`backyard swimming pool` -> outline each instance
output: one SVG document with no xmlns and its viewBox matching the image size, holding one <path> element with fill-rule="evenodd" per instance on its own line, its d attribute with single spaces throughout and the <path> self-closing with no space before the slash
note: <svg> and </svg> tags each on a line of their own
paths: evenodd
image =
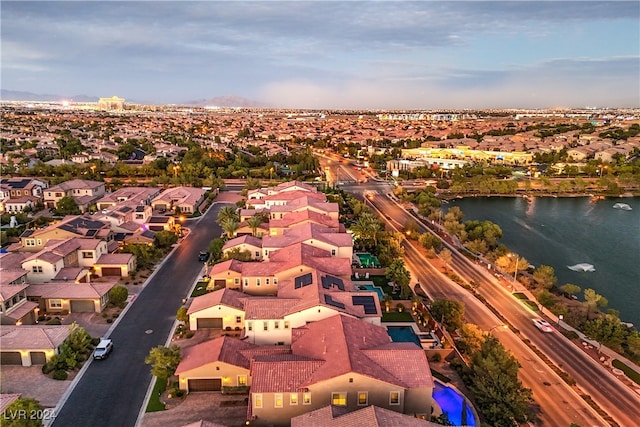
<svg viewBox="0 0 640 427">
<path fill-rule="evenodd" d="M 364 266 L 365 268 L 370 267 L 380 268 L 381 266 L 376 256 L 373 255 L 368 253 L 357 253 L 356 255 L 359 259 L 363 268 Z"/>
<path fill-rule="evenodd" d="M 361 285 L 358 287 L 362 290 L 372 291 L 377 293 L 379 297 L 379 300 L 382 301 L 384 300 L 384 293 L 382 289 L 380 287 L 368 284 L 369 285 Z"/>
<path fill-rule="evenodd" d="M 411 326 L 387 326 L 388 333 L 391 338 L 393 342 L 414 342 L 417 346 L 422 347 L 419 337 L 416 334 Z"/>
<path fill-rule="evenodd" d="M 458 391 L 443 384 L 436 380 L 434 390 L 432 395 L 437 404 L 439 405 L 443 413 L 446 413 L 450 422 L 455 426 L 476 426 L 475 418 L 472 409 L 466 402 L 465 398 Z"/>
</svg>

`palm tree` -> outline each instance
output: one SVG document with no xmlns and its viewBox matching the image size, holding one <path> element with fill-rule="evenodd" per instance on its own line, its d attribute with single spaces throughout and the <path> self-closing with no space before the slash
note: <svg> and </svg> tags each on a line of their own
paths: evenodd
<svg viewBox="0 0 640 427">
<path fill-rule="evenodd" d="M 374 247 L 377 246 L 377 235 L 381 228 L 380 224 L 372 214 L 368 213 L 363 213 L 358 218 L 354 224 L 350 228 L 355 238 L 358 242 L 360 248 L 364 249 L 366 242 L 373 241 Z"/>
<path fill-rule="evenodd" d="M 239 223 L 236 219 L 231 218 L 222 222 L 220 225 L 223 230 L 227 235 L 228 238 L 232 238 L 235 234 L 239 227 Z"/>
<path fill-rule="evenodd" d="M 257 230 L 263 222 L 262 217 L 258 216 L 259 215 L 254 215 L 246 220 L 247 225 L 251 228 L 253 237 L 254 236 L 256 236 Z"/>
<path fill-rule="evenodd" d="M 222 226 L 223 225 L 221 224 L 230 219 L 232 219 L 239 222 L 239 218 L 236 207 L 232 206 L 225 206 L 220 210 L 218 214 L 217 219 L 218 224 Z"/>
</svg>

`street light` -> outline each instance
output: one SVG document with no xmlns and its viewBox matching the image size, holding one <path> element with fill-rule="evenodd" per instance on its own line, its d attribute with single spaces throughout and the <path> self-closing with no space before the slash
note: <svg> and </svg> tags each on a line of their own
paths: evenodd
<svg viewBox="0 0 640 427">
<path fill-rule="evenodd" d="M 508 256 L 511 258 L 512 257 L 515 255 L 516 259 L 515 272 L 514 270 L 513 282 L 516 282 L 517 278 L 518 269 L 519 257 L 517 254 L 513 254 L 511 252 Z"/>
</svg>

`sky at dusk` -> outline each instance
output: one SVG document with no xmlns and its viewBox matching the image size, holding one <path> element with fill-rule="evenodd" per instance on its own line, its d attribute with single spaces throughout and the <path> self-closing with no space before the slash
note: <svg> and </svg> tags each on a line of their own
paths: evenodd
<svg viewBox="0 0 640 427">
<path fill-rule="evenodd" d="M 177 103 L 232 94 L 282 108 L 347 109 L 537 108 L 556 107 L 640 107 L 640 1 L 503 2 L 499 1 L 408 2 L 404 1 L 222 1 L 202 2 L 180 1 L 49 1 L 41 2 L 1 0 L 1 89 L 60 95 L 118 96 L 147 103 Z"/>
</svg>

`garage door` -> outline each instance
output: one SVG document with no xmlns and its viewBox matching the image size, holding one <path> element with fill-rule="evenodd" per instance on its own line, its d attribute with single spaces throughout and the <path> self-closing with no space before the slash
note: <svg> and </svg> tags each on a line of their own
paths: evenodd
<svg viewBox="0 0 640 427">
<path fill-rule="evenodd" d="M 22 365 L 22 360 L 21 356 L 19 352 L 1 352 L 0 355 L 0 364 L 3 365 Z"/>
<path fill-rule="evenodd" d="M 44 365 L 46 362 L 46 357 L 44 352 L 30 352 L 31 361 L 32 365 Z"/>
<path fill-rule="evenodd" d="M 102 271 L 102 276 L 121 276 L 122 272 L 121 267 L 104 267 L 100 270 Z"/>
<path fill-rule="evenodd" d="M 222 329 L 223 325 L 223 319 L 221 318 L 198 318 L 197 321 L 197 329 L 209 328 L 214 329 Z"/>
<path fill-rule="evenodd" d="M 189 392 L 210 391 L 220 391 L 221 389 L 222 379 L 189 379 L 188 382 L 188 388 Z"/>
<path fill-rule="evenodd" d="M 219 288 L 224 288 L 226 285 L 226 280 L 224 279 L 215 279 L 214 282 L 214 287 Z"/>
<path fill-rule="evenodd" d="M 71 300 L 70 308 L 72 313 L 85 312 L 95 312 L 95 307 L 93 300 Z"/>
</svg>

